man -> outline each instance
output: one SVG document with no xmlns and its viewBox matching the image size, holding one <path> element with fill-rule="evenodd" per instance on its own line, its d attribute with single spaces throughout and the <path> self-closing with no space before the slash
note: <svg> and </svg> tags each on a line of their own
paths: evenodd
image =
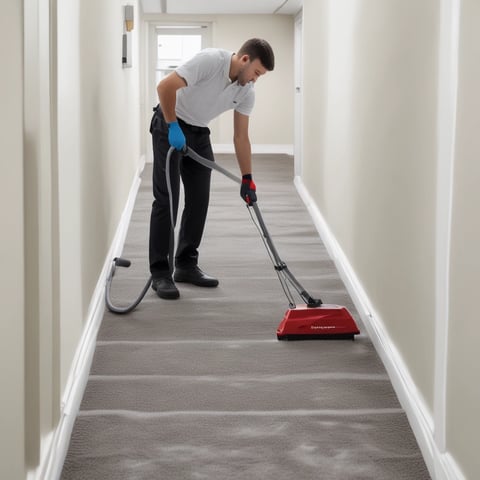
<svg viewBox="0 0 480 480">
<path fill-rule="evenodd" d="M 241 196 L 249 204 L 256 201 L 256 188 L 252 178 L 251 148 L 248 131 L 249 117 L 254 105 L 254 84 L 258 78 L 274 68 L 274 55 L 271 47 L 265 40 L 254 38 L 245 42 L 237 53 L 219 49 L 205 49 L 160 81 L 157 90 L 160 104 L 155 107 L 150 129 L 152 135 L 154 156 L 153 183 L 154 200 L 151 213 L 149 255 L 152 287 L 160 298 L 175 299 L 180 295 L 174 282 L 185 282 L 204 287 L 216 287 L 219 281 L 205 273 L 198 267 L 198 250 L 204 230 L 209 200 L 211 170 L 181 153 L 187 146 L 209 160 L 214 161 L 210 138 L 209 122 L 226 110 L 234 109 L 234 146 L 242 177 Z M 171 145 L 177 150 L 172 154 L 170 171 L 173 208 L 173 216 L 177 216 L 180 175 L 184 186 L 185 204 L 181 221 L 173 278 L 169 260 L 169 251 L 171 227 L 170 208 L 170 196 L 168 192 L 165 169 L 167 153 Z"/>
</svg>

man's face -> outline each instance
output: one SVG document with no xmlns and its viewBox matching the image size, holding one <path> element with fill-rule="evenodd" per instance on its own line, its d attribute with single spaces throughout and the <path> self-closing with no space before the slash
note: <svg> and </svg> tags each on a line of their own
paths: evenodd
<svg viewBox="0 0 480 480">
<path fill-rule="evenodd" d="M 250 62 L 247 55 L 245 61 L 245 62 L 239 72 L 237 79 L 239 85 L 243 86 L 250 82 L 255 82 L 260 76 L 266 74 L 267 70 L 262 64 L 258 58 Z"/>
</svg>

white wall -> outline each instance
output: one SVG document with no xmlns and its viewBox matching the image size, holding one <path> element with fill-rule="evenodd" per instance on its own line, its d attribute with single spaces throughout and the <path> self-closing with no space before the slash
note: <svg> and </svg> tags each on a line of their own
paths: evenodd
<svg viewBox="0 0 480 480">
<path fill-rule="evenodd" d="M 23 478 L 25 474 L 24 445 L 24 355 L 24 273 L 23 178 L 23 105 L 22 94 L 23 72 L 23 23 L 22 4 L 16 0 L 6 0 L 2 5 L 2 18 L 8 18 L 0 31 L 0 58 L 2 58 L 2 70 L 0 76 L 0 91 L 2 107 L 0 109 L 0 142 L 1 160 L 0 217 L 2 225 L 0 260 L 2 271 L 0 278 L 0 303 L 2 307 L 2 318 L 0 322 L 0 337 L 2 341 L 0 352 L 0 372 L 2 388 L 0 399 L 0 422 L 2 426 L 0 436 L 0 478 L 11 479 Z"/>
<path fill-rule="evenodd" d="M 293 29 L 294 23 L 293 17 L 284 15 L 233 15 L 229 16 L 218 16 L 214 24 L 213 37 L 213 45 L 233 51 L 237 51 L 247 38 L 257 37 L 265 38 L 271 45 L 275 55 L 275 69 L 259 79 L 255 85 L 256 99 L 255 107 L 250 118 L 250 137 L 251 143 L 256 145 L 265 144 L 293 144 L 293 99 L 294 85 L 293 81 L 294 57 Z M 220 144 L 231 144 L 233 140 L 233 116 L 231 111 L 223 114 L 212 129 L 212 142 Z"/>
<path fill-rule="evenodd" d="M 55 277 L 53 268 L 56 258 L 53 248 L 54 188 L 52 152 L 51 103 L 50 85 L 52 74 L 51 66 L 50 5 L 48 0 L 40 0 L 36 2 L 25 2 L 24 7 L 24 64 L 23 95 L 24 106 L 23 153 L 24 172 L 23 183 L 24 192 L 25 262 L 25 364 L 25 444 L 26 465 L 30 468 L 40 462 L 42 441 L 51 432 L 52 426 L 58 419 L 59 406 L 58 395 L 58 365 L 53 359 L 58 352 L 57 336 L 52 334 L 56 320 L 54 310 L 58 297 L 58 289 L 53 288 Z"/>
<path fill-rule="evenodd" d="M 453 0 L 416 2 L 369 0 L 324 1 L 304 0 L 304 166 L 298 184 L 313 213 L 358 304 L 362 318 L 383 359 L 414 430 L 433 478 L 479 478 L 480 464 L 476 448 L 480 420 L 475 412 L 480 402 L 480 389 L 473 369 L 480 363 L 475 330 L 477 320 L 475 296 L 480 270 L 477 248 L 480 238 L 480 226 L 476 210 L 479 202 L 478 133 L 480 99 L 478 59 L 480 38 L 478 32 L 479 8 L 474 0 L 461 2 L 460 25 L 455 24 L 460 2 Z M 456 111 L 456 34 L 458 25 L 460 34 L 458 92 L 458 107 Z M 454 194 L 450 201 L 450 183 Z"/>
<path fill-rule="evenodd" d="M 60 315 L 63 319 L 63 327 L 60 332 L 60 365 L 61 391 L 64 391 L 71 364 L 82 330 L 84 319 L 84 304 L 82 287 L 81 226 L 81 208 L 82 132 L 80 113 L 82 101 L 80 93 L 82 64 L 80 60 L 80 24 L 78 20 L 80 13 L 80 3 L 75 0 L 68 0 L 58 4 L 58 103 L 57 107 L 58 123 L 58 222 L 60 226 L 58 234 L 59 254 L 59 276 L 61 280 L 62 293 L 59 300 Z"/>
<path fill-rule="evenodd" d="M 480 274 L 480 257 L 478 251 L 480 243 L 480 217 L 477 210 L 480 200 L 480 137 L 479 133 L 480 117 L 480 94 L 478 88 L 480 81 L 480 34 L 479 30 L 480 6 L 476 0 L 461 1 L 459 31 L 458 110 L 457 108 L 453 182 L 450 278 L 450 302 L 448 336 L 448 375 L 446 440 L 448 449 L 461 466 L 467 479 L 480 478 L 480 458 L 477 447 L 480 423 L 477 413 L 480 402 L 480 384 L 477 380 L 480 357 L 477 334 L 478 328 L 478 289 Z"/>
</svg>

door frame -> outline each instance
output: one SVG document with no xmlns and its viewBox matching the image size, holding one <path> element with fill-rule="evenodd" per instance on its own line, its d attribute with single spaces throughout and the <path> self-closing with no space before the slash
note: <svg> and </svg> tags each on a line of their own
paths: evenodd
<svg viewBox="0 0 480 480">
<path fill-rule="evenodd" d="M 295 16 L 294 31 L 294 118 L 294 172 L 295 176 L 301 176 L 302 172 L 303 158 L 303 9 Z"/>
</svg>

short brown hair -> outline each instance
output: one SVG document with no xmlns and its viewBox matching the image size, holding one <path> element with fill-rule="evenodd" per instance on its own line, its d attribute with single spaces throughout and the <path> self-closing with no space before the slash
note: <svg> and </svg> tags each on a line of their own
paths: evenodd
<svg viewBox="0 0 480 480">
<path fill-rule="evenodd" d="M 243 44 L 238 52 L 238 56 L 248 55 L 251 61 L 259 59 L 262 64 L 268 71 L 272 71 L 274 68 L 275 59 L 274 58 L 274 54 L 272 48 L 269 43 L 265 40 L 257 38 L 253 38 L 248 40 Z"/>
</svg>

